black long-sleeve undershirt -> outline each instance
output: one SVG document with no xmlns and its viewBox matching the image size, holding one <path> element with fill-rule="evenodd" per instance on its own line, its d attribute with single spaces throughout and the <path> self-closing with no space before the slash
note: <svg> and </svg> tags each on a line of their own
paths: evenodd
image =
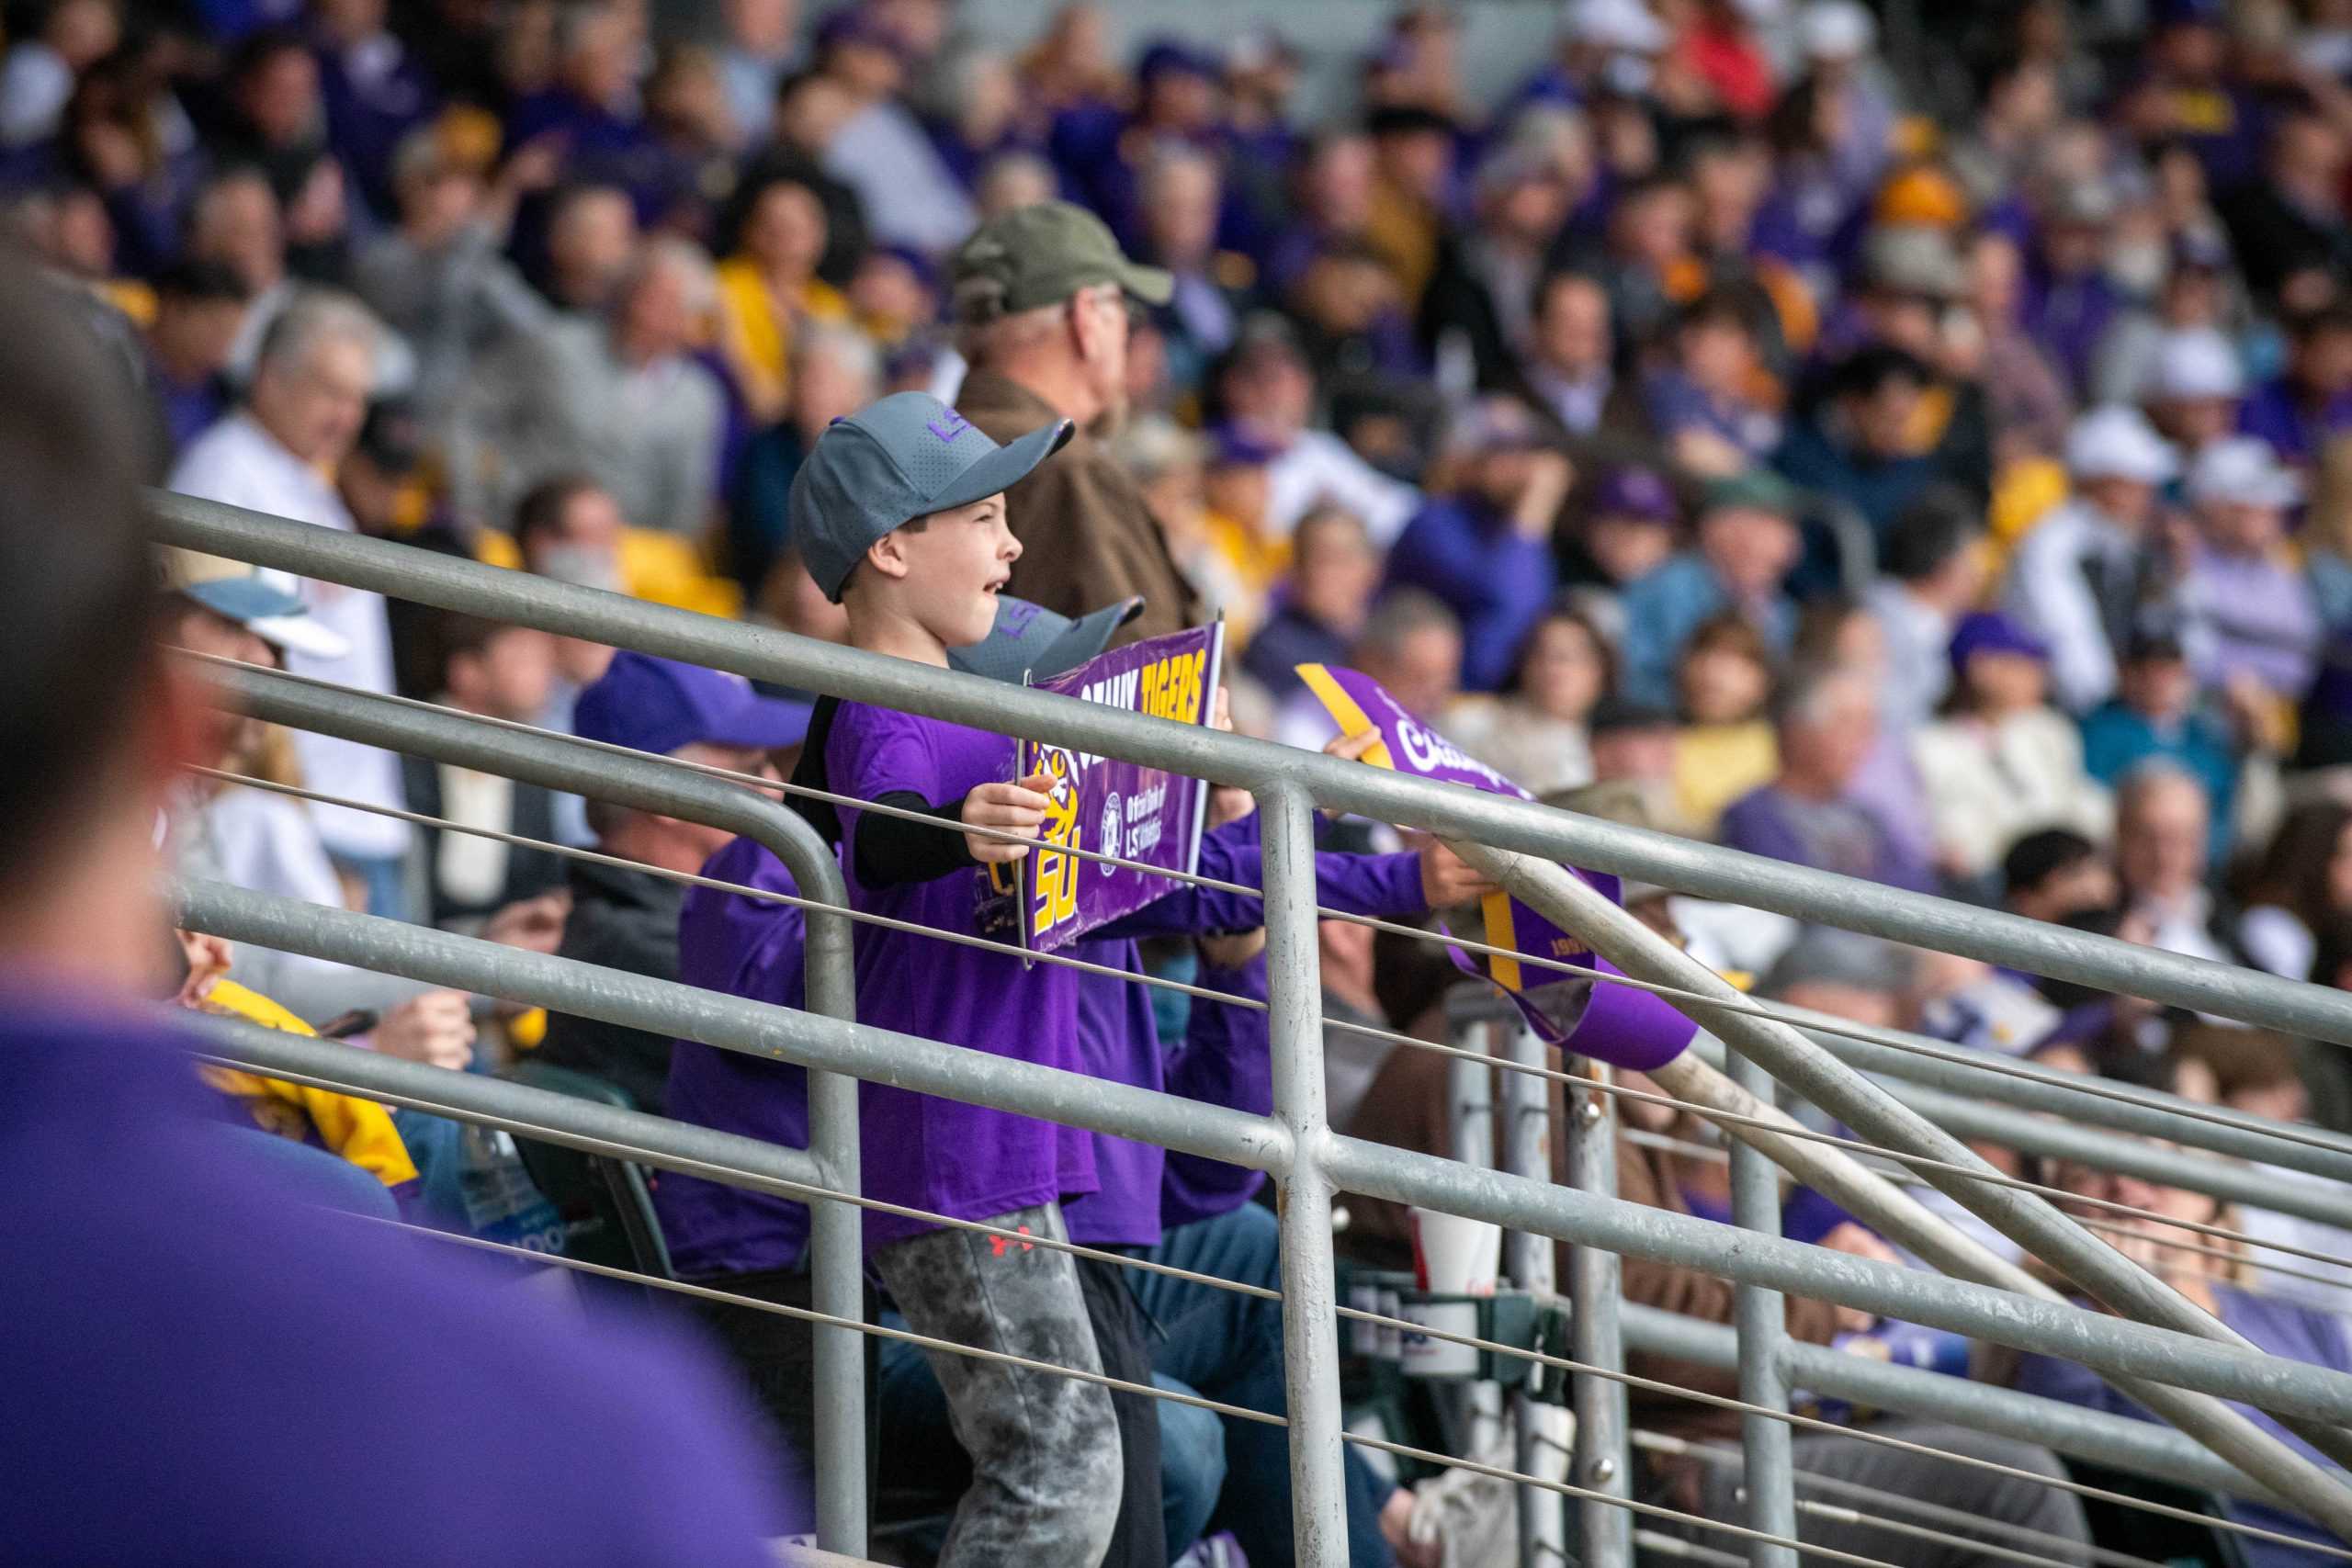
<svg viewBox="0 0 2352 1568">
<path fill-rule="evenodd" d="M 855 836 L 854 869 L 861 886 L 877 888 L 925 882 L 976 864 L 961 829 L 961 800 L 944 804 L 926 802 L 915 790 L 899 790 L 880 796 L 877 805 L 921 812 L 938 819 L 941 825 L 871 811 L 861 813 Z"/>
</svg>

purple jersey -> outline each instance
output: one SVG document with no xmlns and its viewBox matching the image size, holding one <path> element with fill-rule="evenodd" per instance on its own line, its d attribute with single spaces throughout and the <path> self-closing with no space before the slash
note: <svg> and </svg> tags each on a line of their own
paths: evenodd
<svg viewBox="0 0 2352 1568">
<path fill-rule="evenodd" d="M 756 1568 L 775 1561 L 761 1539 L 785 1527 L 739 1396 L 693 1347 L 614 1331 L 499 1288 L 509 1270 L 304 1201 L 231 1133 L 181 1041 L 137 1013 L 64 1010 L 20 994 L 8 998 L 0 1036 L 10 1088 L 0 1106 L 0 1247 L 17 1266 L 0 1271 L 0 1372 L 15 1420 L 0 1420 L 0 1534 L 11 1562 L 288 1562 L 367 1559 L 422 1565 L 507 1561 L 610 1565 L 693 1562 Z"/>
<path fill-rule="evenodd" d="M 959 1218 L 978 1219 L 1096 1190 L 1090 1134 L 1041 1121 L 869 1082 L 861 1085 L 861 1139 L 866 1195 Z M 1076 976 L 1069 969 L 860 923 L 854 942 L 861 1023 L 1068 1070 L 1082 1070 L 1076 1026 Z M 1011 781 L 1015 742 L 1005 737 L 857 703 L 842 703 L 834 715 L 823 758 L 830 789 L 868 802 L 903 791 L 951 810 L 978 784 Z M 857 836 L 867 814 L 843 807 L 843 858 L 854 908 L 941 931 L 1012 940 L 1012 899 L 994 893 L 985 870 L 970 865 L 925 881 L 867 888 L 857 876 Z M 936 1228 L 922 1222 L 867 1212 L 864 1225 L 869 1248 Z"/>
</svg>

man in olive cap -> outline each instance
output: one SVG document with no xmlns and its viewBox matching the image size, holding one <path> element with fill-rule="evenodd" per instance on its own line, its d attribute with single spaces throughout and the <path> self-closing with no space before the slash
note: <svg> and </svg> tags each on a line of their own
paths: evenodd
<svg viewBox="0 0 2352 1568">
<path fill-rule="evenodd" d="M 954 307 L 971 368 L 957 400 L 957 412 L 1000 445 L 1063 418 L 1077 422 L 1079 434 L 1005 495 L 1010 526 L 1023 547 L 1007 591 L 1072 618 L 1113 600 L 1141 596 L 1148 608 L 1114 639 L 1122 644 L 1197 625 L 1205 617 L 1200 600 L 1177 568 L 1136 480 L 1090 432 L 1115 425 L 1125 412 L 1129 299 L 1164 305 L 1173 287 L 1169 273 L 1128 261 L 1102 220 L 1074 204 L 1054 200 L 1001 213 L 974 232 L 954 259 Z"/>
</svg>

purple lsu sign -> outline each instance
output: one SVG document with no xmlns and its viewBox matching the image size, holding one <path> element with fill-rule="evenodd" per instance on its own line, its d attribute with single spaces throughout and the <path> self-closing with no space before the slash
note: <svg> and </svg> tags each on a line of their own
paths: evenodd
<svg viewBox="0 0 2352 1568">
<path fill-rule="evenodd" d="M 1156 900 L 1175 886 L 1170 879 L 1067 853 L 1082 850 L 1189 874 L 1195 868 L 1206 812 L 1207 784 L 1159 770 L 1023 739 L 1018 752 L 1019 776 L 1047 775 L 1050 804 L 1036 848 L 1022 862 L 1021 940 L 1035 952 L 1054 951 Z M 1063 675 L 1036 682 L 1037 688 L 1183 723 L 1207 723 L 1220 674 L 1224 628 L 1222 622 L 1115 649 Z"/>
<path fill-rule="evenodd" d="M 1545 1042 L 1620 1066 L 1639 1070 L 1661 1065 L 1684 1050 L 1696 1027 L 1658 997 L 1617 984 L 1589 984 L 1553 965 L 1557 964 L 1610 976 L 1618 972 L 1580 940 L 1514 897 L 1497 891 L 1483 899 L 1481 942 L 1551 964 L 1530 964 L 1510 956 L 1448 949 L 1458 965 L 1502 987 Z M 1295 670 L 1346 737 L 1374 731 L 1379 736 L 1361 760 L 1370 765 L 1529 801 L 1534 796 L 1490 766 L 1467 754 L 1413 715 L 1374 680 L 1346 668 L 1309 663 Z M 1623 899 L 1618 877 L 1567 868 L 1617 903 Z"/>
</svg>

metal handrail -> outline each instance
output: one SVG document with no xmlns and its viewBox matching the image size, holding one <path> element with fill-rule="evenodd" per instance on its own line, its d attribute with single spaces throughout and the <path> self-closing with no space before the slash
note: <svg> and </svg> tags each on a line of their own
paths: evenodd
<svg viewBox="0 0 2352 1568">
<path fill-rule="evenodd" d="M 2036 1195 L 1971 1177 L 1992 1168 L 1965 1145 L 1842 1064 L 1790 1025 L 1746 1011 L 1735 989 L 1591 886 L 1557 865 L 1454 840 L 1455 850 L 1512 893 L 1628 972 L 1720 998 L 1718 1005 L 1685 1004 L 1693 1017 L 1792 1089 L 1887 1147 L 1934 1156 L 1920 1174 L 1963 1207 L 2119 1314 L 2214 1342 L 2251 1348 L 2249 1341 Z M 2052 1287 L 1921 1211 L 1917 1203 L 1849 1158 L 1726 1119 L 1717 1123 L 1946 1273 L 2054 1300 Z M 2352 1487 L 2223 1404 L 2161 1374 L 2112 1380 L 2120 1390 L 2239 1466 L 2290 1492 L 2313 1517 L 2352 1540 Z M 1690 1098 L 1717 1096 L 1717 1109 L 1753 1115 L 1759 1107 L 1688 1054 L 1652 1072 L 1661 1086 Z M 2287 1428 L 2339 1464 L 2352 1463 L 2352 1433 L 2330 1423 L 2278 1413 Z"/>
<path fill-rule="evenodd" d="M 1321 807 L 1434 831 L 1709 897 L 2352 1046 L 2352 998 L 2340 992 L 1539 806 L 910 662 L 189 497 L 152 491 L 155 535 L 162 542 L 471 614 L 683 660 L 765 680 L 1025 738 L 1046 737 L 1097 753 L 1265 792 L 1296 786 Z"/>
<path fill-rule="evenodd" d="M 1707 1002 L 1714 978 L 1557 869 L 1558 858 L 1677 887 L 2352 1043 L 2352 1001 L 2338 994 L 1329 759 L 768 632 L 207 502 L 159 498 L 159 532 L 171 543 L 573 636 L 620 644 L 958 722 L 1042 739 L 1250 788 L 1261 810 L 1275 1114 L 1217 1128 L 1226 1152 L 1193 1147 L 1207 1107 L 1089 1079 L 1080 1091 L 1047 1069 L 990 1056 L 959 1073 L 944 1045 L 936 1088 L 910 1077 L 907 1038 L 893 1035 L 887 1073 L 857 1025 L 840 1042 L 796 1039 L 796 1060 L 1254 1164 L 1283 1179 L 1282 1247 L 1296 1540 L 1302 1562 L 1334 1562 L 1344 1553 L 1329 1213 L 1334 1187 L 1446 1209 L 1559 1239 L 1731 1273 L 1742 1284 L 1799 1292 L 2085 1362 L 2338 1532 L 2352 1535 L 2352 1493 L 2219 1402 L 2238 1397 L 2278 1414 L 2324 1451 L 2352 1456 L 2352 1381 L 2254 1353 L 2213 1323 L 2039 1200 L 1933 1170 L 1929 1179 L 2112 1303 L 2179 1333 L 2152 1330 L 2016 1294 L 2047 1289 L 1987 1254 L 1852 1162 L 1753 1124 L 1755 1102 L 1695 1059 L 1678 1061 L 1675 1091 L 1751 1113 L 1748 1127 L 1726 1127 L 1946 1269 L 2006 1290 L 1922 1278 L 1760 1236 L 1741 1247 L 1733 1273 L 1703 1222 L 1583 1195 L 1563 1207 L 1557 1188 L 1335 1137 L 1323 1118 L 1311 818 L 1317 805 L 1433 829 L 1637 978 L 1689 987 L 1683 1006 L 1800 1091 L 1891 1146 L 1964 1163 L 1967 1151 L 1787 1025 Z M 316 910 L 265 945 L 371 952 L 346 961 L 514 996 L 513 990 L 415 973 L 496 965 L 527 973 L 539 954 L 458 955 L 440 932 L 367 933 L 344 922 L 365 918 Z M 232 936 L 273 925 L 251 896 L 211 886 L 188 889 L 189 923 Z M 650 1026 L 695 1039 L 669 1008 Z"/>
<path fill-rule="evenodd" d="M 529 1087 L 394 1059 L 211 1015 L 173 1015 L 203 1040 L 202 1055 L 244 1070 L 394 1103 L 580 1149 L 807 1201 L 806 1187 L 826 1185 L 825 1173 L 807 1153 L 641 1112 L 624 1111 Z M 1821 1393 L 2044 1443 L 2059 1451 L 2183 1485 L 2276 1500 L 2274 1496 L 2179 1435 L 2144 1422 L 1818 1347 L 1796 1344 L 1785 1351 L 1792 1381 Z M 1728 1327 L 1634 1304 L 1623 1308 L 1624 1333 L 1634 1348 L 1732 1371 L 1739 1362 L 1736 1334 Z"/>
</svg>

